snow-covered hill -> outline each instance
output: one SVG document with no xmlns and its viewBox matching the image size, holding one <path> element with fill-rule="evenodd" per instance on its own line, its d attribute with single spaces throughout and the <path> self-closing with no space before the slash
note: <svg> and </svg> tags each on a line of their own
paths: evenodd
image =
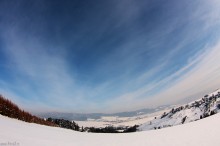
<svg viewBox="0 0 220 146">
<path fill-rule="evenodd" d="M 170 127 L 175 125 L 179 125 L 185 123 L 193 122 L 217 113 L 220 111 L 220 90 L 216 90 L 215 92 L 211 93 L 200 99 L 185 105 L 180 106 L 175 108 L 172 108 L 169 112 L 165 112 L 161 115 L 156 117 L 152 120 L 149 121 L 144 124 L 141 125 L 138 129 L 141 131 L 156 129 L 162 129 L 160 128 Z"/>
<path fill-rule="evenodd" d="M 220 142 L 218 138 L 220 131 L 220 114 L 215 115 L 195 122 L 164 129 L 131 133 L 119 134 L 106 134 L 88 133 L 78 132 L 61 128 L 51 127 L 28 123 L 6 117 L 0 115 L 0 145 L 7 145 L 34 146 L 38 146 L 42 145 L 47 146 L 104 146 L 146 146 L 150 145 L 163 146 L 165 145 L 170 146 L 197 146 L 195 145 L 204 146 L 219 146 Z"/>
</svg>

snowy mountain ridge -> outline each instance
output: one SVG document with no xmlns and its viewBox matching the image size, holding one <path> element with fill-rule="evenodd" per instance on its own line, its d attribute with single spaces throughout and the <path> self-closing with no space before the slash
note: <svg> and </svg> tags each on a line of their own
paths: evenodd
<svg viewBox="0 0 220 146">
<path fill-rule="evenodd" d="M 154 119 L 147 122 L 146 123 L 139 126 L 139 131 L 143 131 L 148 130 L 166 128 L 164 127 L 169 127 L 182 124 L 191 122 L 196 121 L 203 118 L 213 115 L 219 112 L 220 110 L 220 89 L 219 89 L 214 92 L 204 96 L 204 97 L 193 102 L 174 108 L 172 108 L 169 112 L 165 112 L 161 115 L 154 118 Z"/>
</svg>

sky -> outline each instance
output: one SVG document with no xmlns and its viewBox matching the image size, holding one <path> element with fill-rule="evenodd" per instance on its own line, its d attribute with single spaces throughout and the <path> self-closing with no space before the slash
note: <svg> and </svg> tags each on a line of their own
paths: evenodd
<svg viewBox="0 0 220 146">
<path fill-rule="evenodd" d="M 0 0 L 0 94 L 8 98 L 23 108 L 33 112 L 47 112 L 52 111 L 86 113 L 101 112 L 107 113 L 129 111 L 145 108 L 154 108 L 158 106 L 185 103 L 220 88 L 220 2 L 216 0 L 186 0 L 182 1 L 170 0 L 89 0 L 39 0 L 35 1 L 25 0 Z"/>
</svg>

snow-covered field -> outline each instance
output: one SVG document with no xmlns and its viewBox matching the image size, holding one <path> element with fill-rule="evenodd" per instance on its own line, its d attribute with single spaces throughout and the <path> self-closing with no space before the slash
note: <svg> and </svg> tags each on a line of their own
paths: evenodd
<svg viewBox="0 0 220 146">
<path fill-rule="evenodd" d="M 154 117 L 157 116 L 161 115 L 164 112 L 166 112 L 171 109 L 166 109 L 154 113 L 142 115 L 131 117 L 117 117 L 113 116 L 109 117 L 101 117 L 101 119 L 90 119 L 86 121 L 75 121 L 79 126 L 88 127 L 97 127 L 95 128 L 110 126 L 118 127 L 121 126 L 121 127 L 128 126 L 140 125 L 150 121 L 151 119 L 152 121 Z"/>
<path fill-rule="evenodd" d="M 220 114 L 216 114 L 207 118 L 194 122 L 169 128 L 163 128 L 165 129 L 146 131 L 133 133 L 117 134 L 109 134 L 87 133 L 83 133 L 65 129 L 59 128 L 49 127 L 35 124 L 27 123 L 6 117 L 0 115 L 0 145 L 8 145 L 31 146 L 95 146 L 149 146 L 189 146 L 219 146 L 220 144 L 219 138 L 220 128 Z"/>
</svg>

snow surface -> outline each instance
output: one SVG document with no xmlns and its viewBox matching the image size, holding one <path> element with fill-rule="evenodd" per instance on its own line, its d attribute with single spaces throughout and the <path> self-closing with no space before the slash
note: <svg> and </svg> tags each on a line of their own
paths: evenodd
<svg viewBox="0 0 220 146">
<path fill-rule="evenodd" d="M 131 133 L 113 134 L 83 133 L 65 129 L 54 127 L 50 127 L 29 123 L 24 122 L 6 117 L 0 115 L 0 145 L 7 145 L 12 144 L 22 146 L 86 146 L 149 146 L 197 146 L 195 145 L 204 146 L 219 146 L 220 144 L 219 138 L 220 128 L 220 114 L 217 114 L 198 121 L 189 123 L 186 124 L 164 129 L 147 131 Z"/>
<path fill-rule="evenodd" d="M 168 108 L 163 110 L 162 110 L 152 113 L 141 115 L 130 117 L 118 117 L 114 116 L 108 117 L 101 117 L 101 119 L 89 119 L 86 121 L 75 121 L 81 128 L 81 126 L 86 127 L 94 127 L 98 128 L 102 127 L 103 128 L 107 126 L 122 127 L 130 126 L 139 125 L 146 123 L 154 119 L 154 117 L 160 116 L 161 114 L 170 110 L 170 108 Z"/>
<path fill-rule="evenodd" d="M 203 116 L 205 112 L 210 114 L 211 110 L 212 111 L 220 112 L 219 107 L 218 109 L 217 105 L 220 104 L 220 99 L 219 95 L 220 91 L 219 89 L 207 95 L 207 97 L 202 99 L 202 98 L 184 105 L 174 108 L 177 111 L 172 113 L 171 110 L 168 112 L 166 112 L 166 117 L 165 115 L 163 119 L 161 114 L 161 116 L 149 121 L 145 123 L 140 125 L 138 128 L 139 132 L 140 131 L 152 130 L 159 127 L 161 128 L 164 128 L 182 124 L 183 119 L 185 118 L 184 123 L 187 123 L 192 122 L 198 120 L 200 120 L 200 116 Z M 210 106 L 208 109 L 210 109 L 210 111 L 206 111 L 206 107 L 205 106 L 208 102 Z M 213 97 L 216 96 L 216 100 L 214 100 L 214 98 L 211 99 L 213 100 L 207 100 L 211 97 Z M 195 103 L 200 103 L 199 106 L 196 106 Z M 182 106 L 182 110 L 181 108 Z"/>
</svg>

